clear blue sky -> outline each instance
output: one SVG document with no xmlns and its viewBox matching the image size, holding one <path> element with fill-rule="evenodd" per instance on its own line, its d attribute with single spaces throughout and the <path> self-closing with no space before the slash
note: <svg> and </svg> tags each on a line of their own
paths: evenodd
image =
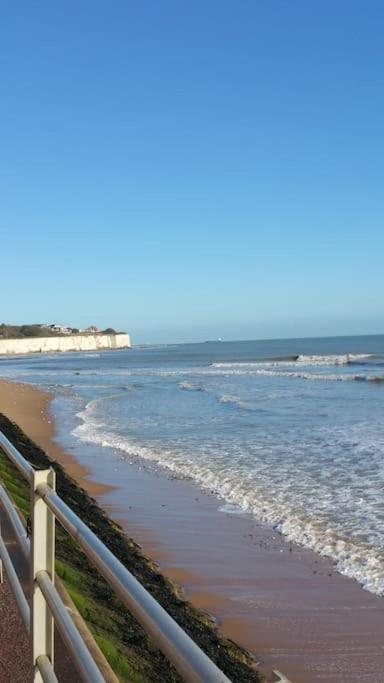
<svg viewBox="0 0 384 683">
<path fill-rule="evenodd" d="M 275 337 L 384 332 L 384 76 L 384 2 L 344 0 L 255 0 L 133 1 L 67 0 L 63 2 L 18 0 L 2 4 L 0 11 L 1 94 L 0 133 L 1 322 L 60 322 L 79 327 L 93 323 L 128 329 L 136 342 Z"/>
</svg>

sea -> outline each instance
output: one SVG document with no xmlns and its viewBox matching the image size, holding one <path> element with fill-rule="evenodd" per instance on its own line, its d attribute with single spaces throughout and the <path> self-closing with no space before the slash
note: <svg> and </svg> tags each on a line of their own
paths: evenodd
<svg viewBox="0 0 384 683">
<path fill-rule="evenodd" d="M 171 344 L 96 353 L 70 353 L 1 358 L 0 378 L 34 384 L 53 393 L 61 443 L 76 452 L 76 446 L 88 444 L 106 465 L 116 455 L 128 467 L 144 461 L 215 493 L 222 513 L 254 515 L 291 540 L 332 559 L 338 571 L 357 580 L 365 589 L 382 596 L 384 592 L 384 335 L 355 337 Z"/>
</svg>

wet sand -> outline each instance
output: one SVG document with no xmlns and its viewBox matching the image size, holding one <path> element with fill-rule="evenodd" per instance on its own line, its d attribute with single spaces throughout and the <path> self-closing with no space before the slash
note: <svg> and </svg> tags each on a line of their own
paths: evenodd
<svg viewBox="0 0 384 683">
<path fill-rule="evenodd" d="M 67 453 L 54 441 L 55 431 L 49 395 L 28 386 L 0 382 L 0 410 L 17 423 L 54 458 L 60 461 L 71 475 L 110 513 L 160 566 L 165 573 L 183 587 L 188 598 L 214 616 L 223 632 L 253 652 L 267 678 L 274 681 L 272 670 L 280 670 L 294 683 L 336 683 L 357 682 L 384 683 L 384 600 L 361 589 L 357 583 L 336 573 L 331 563 L 310 551 L 287 543 L 270 528 L 255 521 L 249 516 L 220 511 L 222 504 L 215 496 L 200 492 L 193 483 L 175 478 L 135 460 L 129 463 L 117 453 L 105 460 L 94 447 L 80 444 L 75 453 Z"/>
<path fill-rule="evenodd" d="M 109 490 L 108 486 L 95 481 L 88 469 L 75 458 L 67 452 L 54 440 L 56 433 L 55 424 L 50 409 L 52 397 L 49 393 L 38 390 L 31 385 L 8 382 L 0 380 L 0 412 L 6 415 L 21 427 L 31 439 L 41 446 L 50 457 L 56 460 L 65 467 L 66 471 L 91 495 L 95 497 Z"/>
</svg>

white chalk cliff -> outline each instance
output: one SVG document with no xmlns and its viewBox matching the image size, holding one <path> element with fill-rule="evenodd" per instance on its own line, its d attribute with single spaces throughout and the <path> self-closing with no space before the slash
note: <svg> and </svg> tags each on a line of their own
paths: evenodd
<svg viewBox="0 0 384 683">
<path fill-rule="evenodd" d="M 38 337 L 18 339 L 0 339 L 0 355 L 17 354 L 41 353 L 48 352 L 85 351 L 93 351 L 107 349 L 119 349 L 131 347 L 130 338 L 128 334 L 88 334 L 86 335 L 73 335 L 57 337 Z"/>
</svg>

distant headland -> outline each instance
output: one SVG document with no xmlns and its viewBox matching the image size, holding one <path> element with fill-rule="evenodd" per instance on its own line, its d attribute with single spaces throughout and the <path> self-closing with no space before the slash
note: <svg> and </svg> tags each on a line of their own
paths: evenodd
<svg viewBox="0 0 384 683">
<path fill-rule="evenodd" d="M 101 334 L 107 335 L 114 334 L 125 334 L 125 332 L 118 332 L 110 326 L 103 330 L 99 330 L 94 324 L 85 329 L 76 328 L 54 323 L 52 324 L 40 324 L 42 323 L 31 324 L 13 325 L 2 323 L 0 326 L 0 339 L 21 339 L 35 337 L 44 337 L 76 335 Z"/>
<path fill-rule="evenodd" d="M 93 325 L 85 329 L 74 328 L 56 324 L 9 325 L 2 323 L 0 327 L 0 355 L 71 351 L 92 351 L 106 349 L 131 348 L 130 335 L 124 332 L 117 332 L 111 327 L 101 330 Z"/>
</svg>

